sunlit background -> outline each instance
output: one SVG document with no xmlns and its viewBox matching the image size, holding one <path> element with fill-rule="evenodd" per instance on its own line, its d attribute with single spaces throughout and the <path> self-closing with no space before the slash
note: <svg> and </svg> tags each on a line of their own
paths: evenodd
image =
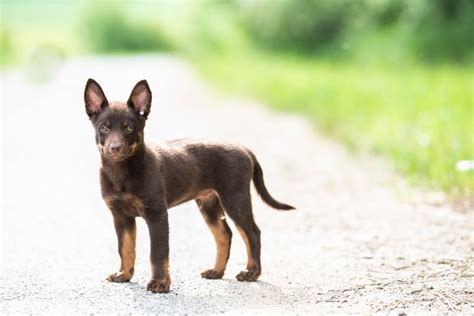
<svg viewBox="0 0 474 316">
<path fill-rule="evenodd" d="M 1 3 L 1 65 L 4 71 L 21 66 L 27 79 L 38 84 L 52 79 L 63 61 L 82 55 L 97 54 L 110 55 L 144 53 L 178 54 L 190 61 L 210 84 L 226 93 L 253 97 L 278 110 L 300 113 L 314 123 L 316 128 L 342 141 L 354 150 L 369 150 L 383 155 L 408 179 L 429 189 L 442 190 L 454 201 L 473 198 L 474 145 L 473 118 L 474 2 L 467 0 L 402 0 L 224 1 L 10 1 Z"/>
</svg>

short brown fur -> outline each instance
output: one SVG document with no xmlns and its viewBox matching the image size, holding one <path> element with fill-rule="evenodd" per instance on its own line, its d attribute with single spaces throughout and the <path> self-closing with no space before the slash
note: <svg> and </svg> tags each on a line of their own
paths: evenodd
<svg viewBox="0 0 474 316">
<path fill-rule="evenodd" d="M 263 180 L 263 172 L 254 154 L 248 149 L 237 144 L 185 139 L 169 141 L 158 145 L 145 144 L 143 134 L 145 123 L 151 108 L 151 92 L 147 82 L 143 80 L 136 84 L 127 102 L 108 102 L 102 89 L 93 79 L 88 80 L 84 94 L 86 110 L 96 132 L 96 142 L 101 154 L 102 162 L 100 177 L 102 195 L 113 216 L 118 241 L 121 260 L 120 271 L 109 276 L 108 280 L 115 282 L 127 282 L 133 276 L 135 259 L 136 217 L 141 217 L 147 222 L 150 239 L 150 258 L 152 270 L 152 277 L 146 289 L 162 293 L 170 290 L 171 279 L 169 273 L 169 230 L 167 209 L 190 200 L 195 200 L 215 240 L 217 253 L 214 268 L 201 273 L 203 278 L 214 279 L 222 277 L 229 257 L 232 233 L 226 221 L 226 215 L 234 221 L 246 244 L 248 257 L 247 269 L 236 276 L 239 281 L 256 281 L 261 274 L 260 251 L 260 231 L 253 218 L 250 191 L 250 184 L 252 180 L 261 198 L 269 205 L 276 209 L 289 210 L 294 207 L 277 201 L 268 193 Z"/>
<path fill-rule="evenodd" d="M 208 279 L 217 279 L 222 277 L 224 273 L 230 253 L 231 241 L 232 233 L 226 221 L 224 213 L 219 201 L 217 193 L 213 192 L 203 196 L 196 200 L 197 203 L 208 227 L 214 237 L 216 245 L 216 259 L 214 268 L 205 271 L 201 273 L 201 276 Z"/>
</svg>

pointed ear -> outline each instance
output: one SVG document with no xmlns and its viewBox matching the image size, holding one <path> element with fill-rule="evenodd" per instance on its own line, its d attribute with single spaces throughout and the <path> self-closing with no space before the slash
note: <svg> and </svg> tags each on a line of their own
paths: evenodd
<svg viewBox="0 0 474 316">
<path fill-rule="evenodd" d="M 88 79 L 85 89 L 84 96 L 86 112 L 90 118 L 94 114 L 101 112 L 104 107 L 108 105 L 108 102 L 102 89 L 96 81 L 92 79 Z"/>
<path fill-rule="evenodd" d="M 128 105 L 134 109 L 140 116 L 146 118 L 150 112 L 152 96 L 152 94 L 148 84 L 146 80 L 140 80 L 135 86 L 132 91 L 128 101 L 127 100 Z"/>
</svg>

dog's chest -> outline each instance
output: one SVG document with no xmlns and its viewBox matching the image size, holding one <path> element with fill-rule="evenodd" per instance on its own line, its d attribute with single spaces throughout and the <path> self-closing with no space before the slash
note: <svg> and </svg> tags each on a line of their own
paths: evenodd
<svg viewBox="0 0 474 316">
<path fill-rule="evenodd" d="M 111 194 L 104 197 L 105 202 L 113 214 L 119 215 L 121 214 L 131 216 L 142 216 L 145 208 L 144 202 L 139 198 L 135 195 L 130 193 L 120 193 L 116 194 Z"/>
</svg>

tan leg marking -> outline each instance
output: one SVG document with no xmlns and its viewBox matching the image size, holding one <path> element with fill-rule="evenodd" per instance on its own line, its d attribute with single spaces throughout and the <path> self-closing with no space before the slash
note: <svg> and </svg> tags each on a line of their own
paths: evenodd
<svg viewBox="0 0 474 316">
<path fill-rule="evenodd" d="M 251 250 L 250 244 L 246 233 L 245 232 L 241 227 L 237 226 L 236 226 L 239 232 L 243 239 L 246 246 L 247 255 L 248 257 L 247 270 L 251 270 L 255 268 L 255 262 L 252 255 Z"/>
<path fill-rule="evenodd" d="M 217 251 L 214 270 L 218 272 L 224 272 L 228 259 L 230 247 L 230 238 L 226 234 L 226 230 L 222 219 L 218 219 L 217 224 L 207 224 L 214 237 L 216 243 L 216 247 Z"/>
<path fill-rule="evenodd" d="M 134 273 L 134 267 L 136 255 L 135 249 L 136 243 L 136 227 L 134 227 L 133 230 L 124 231 L 122 239 L 120 252 L 121 262 L 120 271 L 116 273 L 111 274 L 107 279 L 108 281 L 115 282 L 128 282 L 132 277 Z"/>
<path fill-rule="evenodd" d="M 132 231 L 125 231 L 123 236 L 121 252 L 121 271 L 130 273 L 130 278 L 133 274 L 134 267 L 136 255 L 135 249 L 136 245 L 136 228 Z"/>
</svg>

